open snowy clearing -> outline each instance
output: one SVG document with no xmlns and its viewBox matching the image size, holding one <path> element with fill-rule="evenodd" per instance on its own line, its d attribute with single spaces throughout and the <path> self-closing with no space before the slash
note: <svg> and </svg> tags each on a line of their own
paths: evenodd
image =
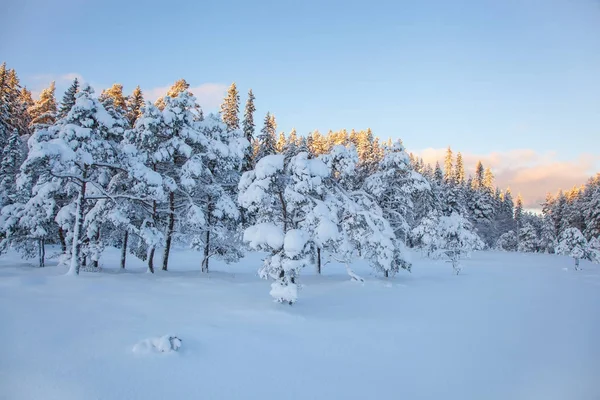
<svg viewBox="0 0 600 400">
<path fill-rule="evenodd" d="M 124 273 L 110 266 L 118 266 L 118 251 L 107 251 L 101 261 L 102 273 L 83 273 L 80 277 L 65 276 L 66 269 L 52 265 L 39 270 L 10 253 L 0 258 L 0 399 L 371 399 L 600 399 L 600 266 L 584 261 L 581 271 L 574 271 L 572 259 L 555 255 L 481 252 L 465 262 L 462 275 L 454 276 L 450 265 L 425 259 L 413 252 L 413 274 L 401 273 L 388 281 L 371 275 L 366 264 L 353 266 L 366 280 L 364 284 L 350 281 L 343 265 L 326 264 L 322 277 L 303 269 L 298 303 L 292 306 L 274 303 L 269 295 L 270 283 L 256 277 L 261 255 L 253 254 L 231 266 L 213 261 L 210 274 L 200 274 L 200 254 L 185 250 L 175 250 L 168 273 L 147 274 L 142 264 L 130 257 L 130 268 Z M 183 340 L 179 352 L 133 352 L 134 346 L 144 340 L 172 334 Z"/>
</svg>

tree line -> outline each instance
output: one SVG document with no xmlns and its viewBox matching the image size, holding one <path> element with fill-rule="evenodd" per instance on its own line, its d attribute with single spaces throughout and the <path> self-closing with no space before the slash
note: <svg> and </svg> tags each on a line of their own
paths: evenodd
<svg viewBox="0 0 600 400">
<path fill-rule="evenodd" d="M 218 113 L 205 116 L 184 79 L 178 81 L 156 103 L 145 102 L 139 86 L 127 97 L 118 83 L 96 95 L 90 86 L 75 79 L 60 101 L 56 102 L 54 82 L 40 93 L 39 99 L 33 102 L 30 91 L 21 87 L 16 72 L 2 64 L 0 71 L 0 145 L 3 150 L 0 172 L 0 227 L 3 251 L 11 247 L 30 257 L 38 255 L 40 267 L 44 265 L 46 243 L 61 244 L 61 262 L 68 263 L 70 273 L 98 269 L 100 256 L 108 245 L 121 249 L 121 267 L 125 269 L 129 253 L 145 261 L 151 273 L 157 268 L 157 251 L 161 251 L 160 268 L 167 271 L 173 243 L 185 243 L 200 252 L 199 269 L 208 273 L 211 258 L 218 257 L 230 262 L 241 258 L 246 247 L 268 252 L 259 275 L 274 280 L 271 294 L 280 301 L 293 303 L 297 297 L 297 277 L 303 266 L 314 265 L 318 271 L 331 260 L 344 263 L 353 279 L 361 279 L 349 267 L 354 258 L 364 258 L 385 277 L 411 267 L 405 247 L 421 247 L 427 255 L 448 257 L 458 274 L 460 258 L 470 251 L 484 247 L 508 250 L 552 252 L 566 228 L 579 228 L 589 240 L 600 235 L 600 180 L 597 176 L 579 190 L 548 197 L 541 217 L 524 211 L 520 196 L 514 204 L 511 192 L 494 187 L 494 174 L 479 161 L 473 174 L 467 176 L 461 155 L 448 148 L 443 168 L 438 162 L 434 167 L 406 151 L 402 142 L 382 141 L 368 129 L 299 135 L 296 131 L 278 134 L 275 116 L 268 112 L 258 133 L 254 120 L 254 93 L 249 90 L 244 109 L 240 114 L 240 95 L 234 82 L 229 88 Z"/>
</svg>

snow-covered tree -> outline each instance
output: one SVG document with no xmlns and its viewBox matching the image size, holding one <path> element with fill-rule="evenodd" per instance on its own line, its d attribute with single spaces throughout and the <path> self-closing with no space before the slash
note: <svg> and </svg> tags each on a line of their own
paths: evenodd
<svg viewBox="0 0 600 400">
<path fill-rule="evenodd" d="M 455 182 L 454 178 L 453 161 L 453 153 L 450 147 L 448 147 L 446 153 L 444 161 L 444 182 L 447 184 L 451 184 Z"/>
<path fill-rule="evenodd" d="M 248 98 L 245 105 L 244 113 L 244 117 L 242 123 L 242 127 L 244 136 L 251 146 L 247 149 L 242 170 L 244 172 L 252 169 L 253 163 L 253 158 L 252 145 L 254 141 L 255 126 L 254 121 L 254 117 L 255 107 L 254 103 L 255 97 L 253 93 L 251 88 L 248 93 Z"/>
<path fill-rule="evenodd" d="M 266 117 L 265 115 L 264 125 L 260 133 L 257 138 L 256 143 L 257 141 L 256 151 L 254 155 L 254 160 L 257 162 L 262 158 L 268 155 L 276 154 L 276 124 L 274 116 L 267 112 Z"/>
<path fill-rule="evenodd" d="M 386 218 L 394 230 L 396 237 L 406 243 L 411 225 L 414 220 L 414 205 L 412 199 L 418 192 L 431 190 L 430 186 L 424 177 L 411 168 L 409 158 L 401 141 L 397 141 L 392 148 L 387 149 L 384 157 L 379 164 L 376 172 L 369 176 L 365 182 L 365 190 L 374 196 L 382 209 Z"/>
<path fill-rule="evenodd" d="M 78 78 L 76 77 L 65 93 L 58 111 L 58 118 L 64 118 L 75 104 L 76 100 L 76 95 L 79 90 L 79 86 L 80 86 Z"/>
<path fill-rule="evenodd" d="M 129 127 L 134 127 L 137 120 L 140 116 L 142 112 L 142 107 L 144 107 L 144 101 L 143 94 L 139 86 L 136 86 L 132 93 L 126 100 L 127 114 L 127 118 L 129 122 Z"/>
<path fill-rule="evenodd" d="M 529 222 L 524 222 L 519 229 L 518 240 L 518 252 L 536 252 L 538 248 L 539 240 L 535 229 Z"/>
<path fill-rule="evenodd" d="M 587 199 L 582 205 L 582 212 L 585 223 L 584 235 L 588 238 L 600 237 L 600 184 L 596 185 L 590 183 L 586 189 L 587 195 Z"/>
<path fill-rule="evenodd" d="M 442 216 L 437 220 L 436 229 L 434 233 L 424 231 L 420 239 L 423 248 L 430 257 L 439 259 L 444 258 L 452 264 L 455 273 L 459 274 L 461 270 L 460 260 L 469 256 L 473 251 L 482 249 L 485 245 L 474 231 L 469 221 L 456 212 L 448 216 Z"/>
<path fill-rule="evenodd" d="M 591 248 L 582 233 L 576 228 L 566 228 L 560 235 L 558 239 L 558 243 L 555 249 L 557 254 L 569 256 L 573 258 L 575 262 L 575 271 L 580 269 L 579 265 L 581 259 L 588 260 L 594 262 L 600 263 L 600 253 L 598 250 Z"/>
<path fill-rule="evenodd" d="M 464 167 L 463 160 L 461 152 L 458 152 L 456 158 L 456 164 L 454 168 L 454 182 L 459 185 L 464 185 L 466 180 Z"/>
<path fill-rule="evenodd" d="M 227 94 L 223 101 L 221 105 L 220 112 L 221 118 L 229 130 L 235 130 L 240 128 L 239 117 L 239 106 L 240 98 L 235 82 L 233 82 L 228 89 Z"/>
<path fill-rule="evenodd" d="M 372 196 L 360 187 L 360 183 L 357 178 L 356 169 L 359 162 L 357 152 L 352 144 L 347 147 L 339 145 L 334 146 L 328 154 L 319 156 L 332 172 L 330 178 L 325 180 L 327 196 L 323 198 L 328 210 L 334 210 L 335 219 L 331 220 L 338 225 L 336 235 L 326 235 L 330 240 L 320 238 L 317 242 L 318 247 L 328 251 L 334 259 L 345 264 L 349 274 L 353 279 L 362 280 L 350 270 L 349 264 L 358 257 L 367 260 L 375 271 L 382 274 L 386 277 L 393 275 L 403 269 L 410 271 L 411 265 L 403 243 L 397 239 L 391 226 L 385 217 L 383 211 Z M 322 231 L 329 232 L 328 228 Z"/>
<path fill-rule="evenodd" d="M 542 225 L 538 247 L 540 252 L 549 253 L 553 253 L 556 246 L 556 237 L 555 226 L 552 219 L 549 215 L 544 215 L 542 219 Z"/>
<path fill-rule="evenodd" d="M 33 106 L 28 109 L 31 119 L 30 127 L 33 129 L 39 125 L 49 126 L 55 123 L 57 114 L 57 106 L 55 98 L 55 82 L 53 81 L 48 88 L 41 91 L 39 100 L 35 102 Z"/>
<path fill-rule="evenodd" d="M 517 251 L 518 244 L 517 237 L 516 233 L 512 230 L 504 233 L 500 235 L 500 236 L 496 242 L 495 247 L 500 250 L 509 251 Z"/>
<path fill-rule="evenodd" d="M 29 153 L 21 169 L 27 177 L 38 177 L 36 184 L 42 180 L 53 183 L 52 177 L 67 182 L 76 187 L 75 220 L 72 230 L 73 244 L 72 243 L 70 273 L 78 275 L 83 257 L 82 248 L 84 241 L 84 225 L 88 209 L 87 201 L 105 195 L 103 188 L 102 181 L 119 161 L 119 152 L 112 128 L 116 123 L 97 99 L 92 97 L 93 89 L 86 85 L 76 95 L 76 102 L 66 116 L 50 127 L 36 131 L 29 141 Z"/>
<path fill-rule="evenodd" d="M 20 136 L 16 128 L 14 129 L 12 135 L 9 137 L 6 145 L 2 151 L 2 160 L 0 160 L 0 208 L 5 205 L 15 202 L 18 195 L 17 190 L 17 176 L 19 172 L 19 168 L 24 158 Z"/>
<path fill-rule="evenodd" d="M 301 153 L 290 159 L 286 166 L 284 155 L 267 155 L 258 160 L 255 169 L 244 173 L 239 184 L 239 202 L 242 207 L 256 215 L 256 223 L 245 230 L 244 239 L 252 248 L 270 252 L 259 272 L 262 277 L 276 279 L 272 286 L 271 295 L 278 301 L 293 304 L 297 299 L 297 286 L 296 279 L 301 268 L 310 263 L 309 252 L 316 235 L 317 227 L 331 218 L 331 212 L 322 212 L 323 203 L 321 199 L 324 190 L 323 179 L 329 175 L 329 170 L 321 160 L 308 159 L 308 153 Z"/>
</svg>

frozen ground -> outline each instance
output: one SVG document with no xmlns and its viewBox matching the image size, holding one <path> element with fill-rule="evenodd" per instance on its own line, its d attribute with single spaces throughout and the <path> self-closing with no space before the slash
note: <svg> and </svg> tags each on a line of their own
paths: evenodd
<svg viewBox="0 0 600 400">
<path fill-rule="evenodd" d="M 102 261 L 103 273 L 84 273 L 78 277 L 63 276 L 65 270 L 51 265 L 43 270 L 31 266 L 11 254 L 0 258 L 0 399 L 147 399 L 461 399 L 496 399 L 591 400 L 600 398 L 600 266 L 582 262 L 583 271 L 573 272 L 571 259 L 551 255 L 481 252 L 465 263 L 464 274 L 453 276 L 450 265 L 414 257 L 414 273 L 403 273 L 388 281 L 368 275 L 366 266 L 354 266 L 367 279 L 364 284 L 349 281 L 343 266 L 326 265 L 323 277 L 304 269 L 300 300 L 292 307 L 271 302 L 269 282 L 259 280 L 255 273 L 261 256 L 252 254 L 235 266 L 213 263 L 210 275 L 201 275 L 198 254 L 182 250 L 175 252 L 169 273 L 146 274 L 139 262 L 123 273 L 113 267 L 119 264 L 116 250 L 108 253 Z M 173 333 L 183 340 L 179 353 L 133 352 L 133 347 L 142 340 Z"/>
</svg>

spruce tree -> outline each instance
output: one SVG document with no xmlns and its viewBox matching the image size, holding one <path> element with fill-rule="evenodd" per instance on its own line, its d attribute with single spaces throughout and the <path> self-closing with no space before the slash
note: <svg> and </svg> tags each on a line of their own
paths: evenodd
<svg viewBox="0 0 600 400">
<path fill-rule="evenodd" d="M 461 152 L 458 152 L 456 158 L 456 163 L 454 171 L 454 180 L 457 184 L 461 186 L 465 184 L 465 172 L 462 155 Z"/>
<path fill-rule="evenodd" d="M 41 91 L 39 100 L 28 110 L 31 118 L 30 127 L 34 129 L 39 126 L 48 126 L 53 124 L 56 122 L 57 110 L 57 106 L 55 98 L 55 82 L 53 81 L 48 88 Z"/>
<path fill-rule="evenodd" d="M 167 92 L 166 96 L 173 98 L 177 97 L 181 93 L 188 90 L 190 85 L 185 79 L 179 79 L 173 84 Z M 156 100 L 155 105 L 158 109 L 162 111 L 165 107 L 165 101 L 164 97 L 161 97 Z"/>
<path fill-rule="evenodd" d="M 436 164 L 434 172 L 434 179 L 435 181 L 438 185 L 442 183 L 444 177 L 443 172 L 440 165 L 438 161 L 436 161 Z"/>
<path fill-rule="evenodd" d="M 283 153 L 287 143 L 285 135 L 283 131 L 281 133 L 280 131 L 279 137 L 276 143 L 276 152 L 279 153 Z"/>
<path fill-rule="evenodd" d="M 480 160 L 478 162 L 475 169 L 475 176 L 473 182 L 473 188 L 479 190 L 483 188 L 484 186 L 484 177 L 485 173 L 483 165 Z"/>
<path fill-rule="evenodd" d="M 129 122 L 130 127 L 133 127 L 138 119 L 142 112 L 142 108 L 144 105 L 144 101 L 143 94 L 141 90 L 139 84 L 133 91 L 131 95 L 127 99 L 127 118 Z"/>
<path fill-rule="evenodd" d="M 76 99 L 76 94 L 79 90 L 79 86 L 80 86 L 79 82 L 77 78 L 75 78 L 72 84 L 67 90 L 64 95 L 59 110 L 58 117 L 63 118 L 67 115 L 75 103 Z"/>
<path fill-rule="evenodd" d="M 119 113 L 124 114 L 127 112 L 127 108 L 126 99 L 123 95 L 123 87 L 121 84 L 115 83 L 110 88 L 103 90 L 98 99 L 103 103 L 106 98 L 111 98 L 114 109 L 118 111 Z"/>
<path fill-rule="evenodd" d="M 240 97 L 234 81 L 229 88 L 220 109 L 221 118 L 229 130 L 234 130 L 240 128 L 239 117 L 239 107 Z"/>
<path fill-rule="evenodd" d="M 264 125 L 257 139 L 257 148 L 256 153 L 254 157 L 255 161 L 257 162 L 262 158 L 268 155 L 276 154 L 276 136 L 275 138 L 276 127 L 275 118 L 268 111 L 265 117 Z"/>
<path fill-rule="evenodd" d="M 444 181 L 446 184 L 450 184 L 454 183 L 453 159 L 453 153 L 450 147 L 448 147 L 446 153 L 444 161 Z"/>
<path fill-rule="evenodd" d="M 248 98 L 246 102 L 244 113 L 244 117 L 242 123 L 243 134 L 246 139 L 250 144 L 246 151 L 242 168 L 242 172 L 248 171 L 253 168 L 253 146 L 255 130 L 254 117 L 255 107 L 254 102 L 255 98 L 251 88 L 248 93 Z"/>
<path fill-rule="evenodd" d="M 8 139 L 7 143 L 2 152 L 2 159 L 0 162 L 0 208 L 5 205 L 15 202 L 18 196 L 17 191 L 17 176 L 19 172 L 19 168 L 23 160 L 22 143 L 17 129 L 14 129 L 12 133 Z"/>
<path fill-rule="evenodd" d="M 494 176 L 489 166 L 488 168 L 485 168 L 483 182 L 483 187 L 489 191 L 491 193 L 493 193 L 494 189 Z"/>
</svg>

